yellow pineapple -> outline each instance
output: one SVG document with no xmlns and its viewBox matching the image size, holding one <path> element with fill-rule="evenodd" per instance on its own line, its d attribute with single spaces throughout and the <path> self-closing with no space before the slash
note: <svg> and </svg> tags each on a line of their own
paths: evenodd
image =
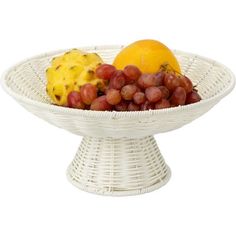
<svg viewBox="0 0 236 236">
<path fill-rule="evenodd" d="M 81 86 L 87 83 L 90 83 L 98 87 L 98 89 L 104 87 L 104 81 L 100 79 L 95 76 L 95 70 L 97 66 L 103 63 L 102 59 L 95 53 L 86 53 L 77 49 L 73 49 L 67 52 L 63 55 L 53 58 L 51 65 L 46 71 L 47 85 L 47 92 L 50 97 L 55 104 L 63 106 L 67 106 L 67 98 L 68 94 L 72 91 L 79 91 Z"/>
</svg>

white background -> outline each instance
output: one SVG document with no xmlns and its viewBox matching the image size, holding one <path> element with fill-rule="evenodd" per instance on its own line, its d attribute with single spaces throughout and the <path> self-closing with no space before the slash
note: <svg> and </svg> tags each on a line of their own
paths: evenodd
<svg viewBox="0 0 236 236">
<path fill-rule="evenodd" d="M 172 178 L 166 186 L 152 193 L 130 197 L 104 197 L 86 193 L 75 188 L 66 179 L 65 170 L 75 154 L 81 138 L 50 125 L 27 112 L 4 92 L 0 90 L 1 113 L 0 118 L 0 236 L 21 235 L 28 236 L 37 235 L 114 235 L 179 235 L 183 236 L 216 235 L 236 236 L 236 161 L 235 140 L 236 122 L 235 107 L 236 91 L 234 91 L 209 112 L 194 122 L 178 130 L 155 136 L 166 160 L 172 170 Z M 236 18 L 234 1 L 154 1 L 149 0 L 137 1 L 93 1 L 89 0 L 83 1 L 45 1 L 9 0 L 0 2 L 0 73 L 18 61 L 43 52 L 60 49 L 91 45 L 112 44 L 127 44 L 139 39 L 150 38 L 160 40 L 170 47 L 203 55 L 219 61 L 236 73 L 236 45 L 235 26 Z"/>
</svg>

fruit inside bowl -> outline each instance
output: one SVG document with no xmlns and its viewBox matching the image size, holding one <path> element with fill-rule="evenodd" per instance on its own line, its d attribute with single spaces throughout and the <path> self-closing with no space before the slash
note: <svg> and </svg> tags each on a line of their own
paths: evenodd
<svg viewBox="0 0 236 236">
<path fill-rule="evenodd" d="M 186 75 L 181 74 L 180 66 L 174 54 L 163 44 L 154 40 L 142 40 L 133 43 L 120 51 L 116 56 L 114 60 L 113 65 L 104 63 L 100 56 L 95 53 L 88 53 L 75 49 L 67 52 L 63 55 L 53 58 L 51 65 L 46 71 L 47 79 L 47 93 L 55 104 L 80 109 L 103 111 L 109 111 L 113 110 L 118 111 L 142 111 L 152 109 L 160 109 L 167 108 L 199 102 L 201 98 L 197 91 L 196 87 Z"/>
<path fill-rule="evenodd" d="M 149 60 L 147 55 L 142 56 L 144 52 L 153 52 L 147 49 L 139 51 L 135 46 L 135 54 L 121 53 L 127 49 L 122 46 L 85 47 L 78 50 L 66 50 L 44 54 L 24 61 L 10 68 L 2 78 L 3 88 L 27 110 L 50 123 L 78 135 L 84 136 L 74 159 L 69 166 L 67 173 L 69 181 L 80 189 L 97 194 L 118 196 L 145 193 L 163 186 L 170 179 L 170 171 L 161 154 L 153 135 L 179 128 L 193 121 L 208 111 L 224 97 L 232 91 L 235 83 L 235 77 L 228 68 L 213 60 L 189 53 L 178 51 L 170 52 L 165 48 L 168 52 L 168 60 L 162 57 L 162 62 L 153 60 L 154 55 L 150 56 L 150 63 L 156 63 L 149 67 L 142 60 Z M 125 65 L 121 64 L 124 59 Z"/>
</svg>

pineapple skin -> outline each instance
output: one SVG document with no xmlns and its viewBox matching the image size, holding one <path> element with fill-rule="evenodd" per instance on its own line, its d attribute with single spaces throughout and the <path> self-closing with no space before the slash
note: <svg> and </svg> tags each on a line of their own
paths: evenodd
<svg viewBox="0 0 236 236">
<path fill-rule="evenodd" d="M 96 77 L 95 72 L 96 67 L 103 63 L 102 59 L 95 53 L 86 53 L 77 49 L 72 49 L 64 54 L 57 57 L 53 58 L 51 62 L 51 66 L 46 70 L 46 77 L 47 81 L 46 90 L 51 99 L 54 104 L 62 106 L 67 106 L 67 98 L 68 94 L 72 91 L 80 91 L 80 87 L 87 83 L 90 83 L 94 85 L 100 90 L 104 89 L 105 84 L 104 80 L 100 79 Z"/>
</svg>

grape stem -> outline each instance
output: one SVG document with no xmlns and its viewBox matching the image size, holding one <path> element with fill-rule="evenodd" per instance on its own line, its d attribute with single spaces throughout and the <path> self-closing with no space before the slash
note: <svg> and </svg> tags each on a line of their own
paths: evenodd
<svg viewBox="0 0 236 236">
<path fill-rule="evenodd" d="M 163 63 L 160 67 L 160 70 L 163 71 L 170 72 L 171 71 L 179 75 L 184 76 L 186 76 L 182 74 L 174 69 L 170 64 L 166 63 L 164 64 Z M 194 85 L 193 88 L 196 92 L 199 90 L 196 89 L 197 85 Z"/>
<path fill-rule="evenodd" d="M 183 76 L 184 76 L 184 75 L 174 69 L 170 64 L 166 63 L 164 64 L 163 64 L 159 67 L 161 67 L 161 70 L 165 71 L 169 72 L 167 71 L 172 71 L 177 74 Z"/>
</svg>

